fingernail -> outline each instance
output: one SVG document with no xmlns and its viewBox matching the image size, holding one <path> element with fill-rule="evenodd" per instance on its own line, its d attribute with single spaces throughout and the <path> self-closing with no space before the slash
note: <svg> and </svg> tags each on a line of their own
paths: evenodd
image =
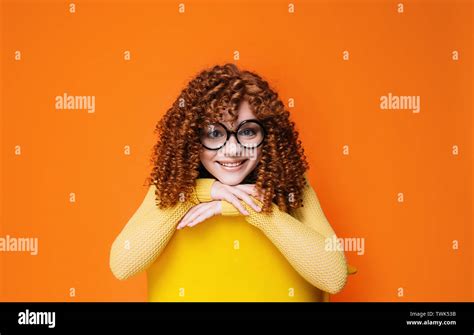
<svg viewBox="0 0 474 335">
<path fill-rule="evenodd" d="M 250 213 L 249 212 L 245 210 L 244 213 L 245 215 L 249 215 Z"/>
</svg>

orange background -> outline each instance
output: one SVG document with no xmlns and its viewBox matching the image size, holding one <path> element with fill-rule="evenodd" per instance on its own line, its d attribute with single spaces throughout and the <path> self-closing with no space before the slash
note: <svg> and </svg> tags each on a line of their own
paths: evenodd
<svg viewBox="0 0 474 335">
<path fill-rule="evenodd" d="M 295 107 L 289 109 L 300 133 L 311 166 L 309 177 L 328 219 L 339 237 L 365 237 L 365 255 L 347 251 L 346 257 L 359 271 L 340 294 L 333 296 L 331 301 L 473 301 L 472 158 L 472 84 L 473 2 L 464 1 L 404 1 L 404 13 L 397 13 L 397 1 L 295 1 L 295 14 L 288 14 L 288 1 L 187 1 L 184 15 L 178 12 L 179 1 L 107 1 L 75 1 L 77 13 L 70 13 L 68 1 L 2 1 L 1 10 L 1 236 L 39 237 L 39 255 L 0 251 L 0 301 L 146 301 L 146 278 L 144 273 L 120 283 L 108 268 L 110 245 L 147 193 L 143 183 L 150 169 L 148 162 L 155 139 L 153 127 L 190 79 L 204 68 L 229 62 L 261 74 L 280 94 L 284 103 L 294 97 Z M 70 95 L 96 95 L 96 112 L 90 115 L 84 110 L 55 110 L 55 97 L 66 92 Z M 421 95 L 421 111 L 418 115 L 408 110 L 380 110 L 379 99 L 390 92 L 395 95 Z M 76 192 L 76 203 L 69 203 L 69 192 Z M 459 61 L 451 60 L 452 50 L 459 51 Z M 125 145 L 131 145 L 131 156 L 123 155 Z M 452 155 L 452 145 L 459 145 L 459 156 Z M 131 51 L 131 61 L 122 58 L 125 50 Z M 342 59 L 344 49 L 351 53 L 348 62 Z M 404 203 L 397 202 L 397 193 L 404 192 Z M 21 145 L 21 157 L 14 154 L 15 145 Z M 452 249 L 452 240 L 459 240 L 459 250 Z M 349 145 L 350 155 L 343 155 L 343 145 Z M 240 51 L 240 60 L 233 60 L 234 50 Z M 21 60 L 14 60 L 16 50 L 21 51 Z M 400 286 L 404 289 L 404 297 L 397 296 Z M 75 288 L 76 297 L 70 297 L 70 288 Z"/>
</svg>

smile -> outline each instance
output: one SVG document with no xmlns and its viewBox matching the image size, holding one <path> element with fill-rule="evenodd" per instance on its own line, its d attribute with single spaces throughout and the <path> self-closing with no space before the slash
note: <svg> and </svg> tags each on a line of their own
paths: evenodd
<svg viewBox="0 0 474 335">
<path fill-rule="evenodd" d="M 246 158 L 245 160 L 243 160 L 235 162 L 224 162 L 216 161 L 218 164 L 224 167 L 229 168 L 233 168 L 238 167 L 244 164 L 247 160 Z"/>
</svg>

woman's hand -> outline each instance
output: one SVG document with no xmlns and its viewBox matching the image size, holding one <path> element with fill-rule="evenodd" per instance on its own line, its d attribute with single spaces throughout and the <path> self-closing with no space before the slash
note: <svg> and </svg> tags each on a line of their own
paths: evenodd
<svg viewBox="0 0 474 335">
<path fill-rule="evenodd" d="M 177 227 L 178 230 L 183 228 L 187 226 L 192 227 L 205 220 L 211 217 L 216 215 L 220 215 L 222 210 L 220 201 L 209 201 L 211 202 L 206 202 L 198 204 L 191 208 L 185 215 L 180 222 Z"/>
<path fill-rule="evenodd" d="M 248 211 L 244 207 L 240 202 L 241 199 L 245 202 L 256 211 L 260 213 L 261 208 L 254 202 L 250 196 L 253 196 L 260 199 L 264 199 L 258 195 L 254 184 L 244 184 L 233 186 L 226 185 L 219 182 L 220 181 L 216 181 L 212 184 L 211 191 L 211 198 L 214 200 L 225 200 L 233 205 L 244 215 L 249 215 Z"/>
<path fill-rule="evenodd" d="M 244 215 L 250 215 L 239 200 L 242 200 L 259 213 L 261 209 L 250 196 L 253 196 L 263 201 L 263 197 L 258 194 L 254 184 L 244 184 L 233 186 L 223 184 L 216 180 L 212 185 L 211 190 L 211 197 L 213 201 L 201 203 L 191 208 L 185 215 L 180 222 L 177 227 L 178 230 L 186 227 L 192 227 L 214 216 L 222 214 L 221 200 L 224 200 L 232 204 Z"/>
</svg>

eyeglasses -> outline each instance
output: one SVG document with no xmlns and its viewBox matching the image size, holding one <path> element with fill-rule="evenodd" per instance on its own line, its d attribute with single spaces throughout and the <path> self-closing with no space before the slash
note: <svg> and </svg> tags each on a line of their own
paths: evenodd
<svg viewBox="0 0 474 335">
<path fill-rule="evenodd" d="M 220 122 L 210 124 L 206 128 L 201 130 L 200 135 L 200 141 L 205 148 L 211 150 L 218 150 L 224 146 L 232 135 L 234 135 L 238 143 L 245 148 L 255 148 L 259 146 L 263 143 L 265 136 L 265 131 L 263 125 L 258 120 L 252 119 L 241 121 L 235 132 L 228 129 Z"/>
</svg>

